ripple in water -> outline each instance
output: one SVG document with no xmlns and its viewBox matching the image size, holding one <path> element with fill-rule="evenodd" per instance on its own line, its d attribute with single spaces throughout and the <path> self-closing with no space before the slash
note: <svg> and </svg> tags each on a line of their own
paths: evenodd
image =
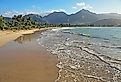
<svg viewBox="0 0 121 82">
<path fill-rule="evenodd" d="M 121 80 L 121 58 L 120 45 L 119 47 L 115 46 L 112 45 L 113 41 L 113 39 L 105 37 L 102 37 L 104 34 L 100 37 L 102 38 L 100 39 L 98 35 L 96 36 L 99 38 L 93 38 L 90 33 L 92 32 L 95 32 L 95 37 L 98 30 L 99 31 L 101 30 L 99 29 L 91 29 L 91 30 L 86 28 L 86 30 L 85 32 L 85 28 L 77 28 L 73 29 L 66 29 L 52 30 L 48 30 L 42 33 L 37 41 L 38 41 L 40 45 L 42 45 L 47 48 L 47 50 L 51 52 L 52 54 L 57 55 L 60 62 L 60 63 L 57 64 L 57 67 L 60 68 L 58 80 L 57 78 L 56 82 L 120 82 Z M 91 37 L 84 36 L 80 35 L 80 33 L 84 34 L 83 33 L 90 35 Z M 106 31 L 100 29 L 105 32 L 109 30 L 106 29 Z M 78 30 L 78 32 L 76 31 L 74 30 Z M 89 31 L 90 32 L 88 33 L 87 31 Z M 116 42 L 115 45 L 117 45 Z M 107 39 L 104 39 L 105 38 Z"/>
</svg>

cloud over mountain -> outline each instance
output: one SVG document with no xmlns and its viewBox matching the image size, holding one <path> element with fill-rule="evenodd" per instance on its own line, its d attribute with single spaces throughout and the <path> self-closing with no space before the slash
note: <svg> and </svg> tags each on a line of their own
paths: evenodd
<svg viewBox="0 0 121 82">
<path fill-rule="evenodd" d="M 88 4 L 87 4 L 84 2 L 79 2 L 81 3 L 76 3 L 76 5 L 71 8 L 76 9 L 89 9 L 94 8 Z"/>
</svg>

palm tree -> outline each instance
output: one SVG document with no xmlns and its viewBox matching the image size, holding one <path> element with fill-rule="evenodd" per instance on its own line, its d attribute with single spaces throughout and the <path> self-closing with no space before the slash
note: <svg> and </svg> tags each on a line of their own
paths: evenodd
<svg viewBox="0 0 121 82">
<path fill-rule="evenodd" d="M 6 22 L 7 21 L 5 21 L 3 16 L 0 16 L 0 29 L 2 30 L 6 29 L 4 28 L 7 27 Z"/>
<path fill-rule="evenodd" d="M 12 18 L 12 20 L 7 22 L 5 21 L 3 16 L 0 16 L 0 28 L 1 30 L 8 29 L 7 27 L 8 25 L 9 29 L 30 29 L 37 26 L 37 22 L 33 21 L 30 17 L 26 18 L 25 16 L 19 15 L 18 16 L 14 15 Z"/>
</svg>

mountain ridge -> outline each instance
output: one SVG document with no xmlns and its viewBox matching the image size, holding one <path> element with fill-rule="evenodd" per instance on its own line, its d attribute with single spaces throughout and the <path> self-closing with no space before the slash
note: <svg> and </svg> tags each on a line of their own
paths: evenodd
<svg viewBox="0 0 121 82">
<path fill-rule="evenodd" d="M 95 24 L 93 23 L 99 24 L 96 22 L 98 22 L 102 21 L 100 20 L 105 21 L 104 19 L 109 19 L 106 21 L 111 21 L 112 19 L 116 20 L 116 22 L 120 23 L 115 19 L 120 19 L 121 21 L 121 14 L 113 13 L 99 14 L 94 13 L 88 10 L 83 9 L 73 14 L 71 14 L 69 15 L 64 12 L 55 12 L 51 13 L 46 16 L 42 17 L 41 15 L 35 14 L 30 14 L 23 16 L 25 17 L 29 17 L 33 20 L 41 23 L 58 24 Z M 108 23 L 107 24 L 108 26 Z"/>
</svg>

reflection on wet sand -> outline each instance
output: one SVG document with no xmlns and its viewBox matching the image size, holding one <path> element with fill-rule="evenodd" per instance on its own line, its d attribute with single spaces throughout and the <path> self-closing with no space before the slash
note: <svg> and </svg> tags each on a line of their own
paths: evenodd
<svg viewBox="0 0 121 82">
<path fill-rule="evenodd" d="M 14 41 L 10 42 L 6 45 L 5 46 L 0 48 L 0 82 L 53 82 L 57 79 L 58 75 L 58 67 L 57 69 L 56 65 L 58 62 L 56 56 L 51 55 L 51 54 L 44 49 L 44 48 L 39 45 L 38 45 L 37 41 L 36 41 L 38 37 L 39 37 L 41 32 L 35 32 L 34 34 L 30 34 L 22 36 L 18 38 Z"/>
<path fill-rule="evenodd" d="M 21 36 L 18 38 L 13 41 L 15 41 L 21 44 L 27 42 L 31 42 L 33 40 L 37 39 L 41 33 L 42 32 L 36 32 L 33 34 L 28 34 Z"/>
</svg>

